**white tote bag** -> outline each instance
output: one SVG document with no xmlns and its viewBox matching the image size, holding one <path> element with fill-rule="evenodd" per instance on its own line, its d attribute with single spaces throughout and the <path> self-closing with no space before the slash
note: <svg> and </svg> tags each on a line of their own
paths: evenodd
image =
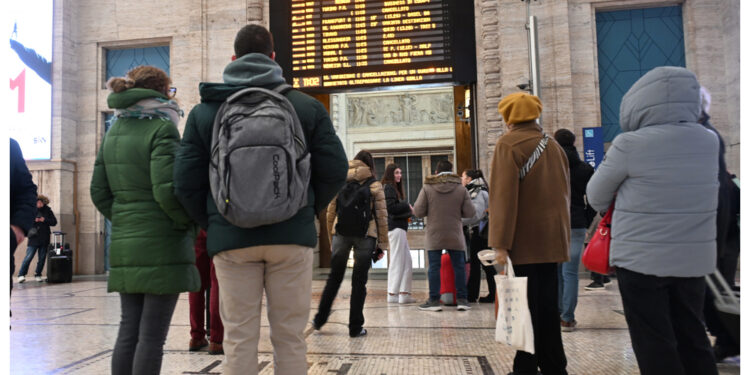
<svg viewBox="0 0 750 375">
<path fill-rule="evenodd" d="M 508 345 L 512 348 L 534 354 L 534 337 L 527 297 L 527 277 L 516 277 L 513 268 L 510 258 L 507 258 L 506 275 L 494 275 L 497 286 L 498 311 L 496 325 L 495 340 Z"/>
</svg>

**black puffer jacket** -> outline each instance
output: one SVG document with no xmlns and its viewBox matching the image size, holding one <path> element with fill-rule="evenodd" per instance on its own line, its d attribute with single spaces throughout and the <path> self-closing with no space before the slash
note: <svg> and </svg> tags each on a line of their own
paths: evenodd
<svg viewBox="0 0 750 375">
<path fill-rule="evenodd" d="M 718 177 L 719 181 L 719 191 L 717 211 L 717 255 L 719 258 L 723 257 L 728 240 L 730 236 L 730 223 L 732 220 L 732 201 L 733 191 L 736 187 L 726 167 L 725 156 L 725 144 L 721 135 L 716 128 L 713 127 L 709 120 L 710 116 L 703 111 L 702 116 L 699 122 L 705 127 L 716 134 L 719 140 L 719 173 Z"/>
<path fill-rule="evenodd" d="M 390 184 L 383 184 L 388 214 L 388 231 L 398 228 L 405 230 L 408 230 L 408 219 L 411 215 L 411 209 L 409 203 L 404 200 L 399 200 L 397 192 L 394 186 Z"/>
<path fill-rule="evenodd" d="M 565 146 L 563 148 L 568 159 L 570 171 L 570 206 L 571 228 L 587 228 L 589 223 L 586 217 L 586 206 L 584 198 L 587 184 L 594 172 L 593 167 L 581 160 L 575 147 Z"/>
<path fill-rule="evenodd" d="M 44 247 L 50 244 L 50 233 L 51 235 L 50 227 L 57 225 L 57 220 L 51 208 L 45 204 L 43 207 L 38 209 L 37 213 L 37 217 L 43 217 L 45 221 L 39 222 L 35 222 L 33 227 L 36 228 L 36 233 L 30 232 L 28 239 L 28 246 Z"/>
<path fill-rule="evenodd" d="M 14 139 L 10 139 L 10 224 L 18 226 L 26 235 L 33 225 L 36 212 L 37 187 L 33 182 L 32 177 L 25 163 L 21 149 L 19 145 Z M 17 245 L 13 231 L 11 229 L 11 254 Z"/>
</svg>

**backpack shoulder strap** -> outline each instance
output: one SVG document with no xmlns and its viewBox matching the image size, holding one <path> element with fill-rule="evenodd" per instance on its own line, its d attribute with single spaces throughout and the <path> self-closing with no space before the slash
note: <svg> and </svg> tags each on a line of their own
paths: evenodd
<svg viewBox="0 0 750 375">
<path fill-rule="evenodd" d="M 282 83 L 272 90 L 284 96 L 290 91 L 294 88 L 290 85 L 286 83 Z"/>
<path fill-rule="evenodd" d="M 374 182 L 378 181 L 373 177 L 372 176 L 362 184 L 362 187 L 367 187 L 367 192 L 369 193 L 370 197 L 369 196 L 370 204 L 369 203 L 370 207 L 373 212 L 375 208 L 374 203 L 375 205 L 375 198 L 373 194 L 372 193 L 371 186 Z M 373 213 L 374 216 L 374 212 Z"/>
</svg>

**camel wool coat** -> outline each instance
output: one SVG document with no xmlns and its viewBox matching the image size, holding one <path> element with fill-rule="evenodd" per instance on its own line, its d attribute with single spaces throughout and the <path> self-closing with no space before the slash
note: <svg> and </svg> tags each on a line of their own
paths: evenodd
<svg viewBox="0 0 750 375">
<path fill-rule="evenodd" d="M 543 136 L 541 128 L 534 123 L 517 124 L 498 140 L 491 165 L 489 200 L 489 245 L 493 248 L 507 249 L 514 265 L 564 262 L 569 260 L 570 226 L 570 193 L 568 160 L 561 146 L 551 137 L 544 151 L 522 181 L 519 177 L 519 171 L 526 163 Z"/>
</svg>

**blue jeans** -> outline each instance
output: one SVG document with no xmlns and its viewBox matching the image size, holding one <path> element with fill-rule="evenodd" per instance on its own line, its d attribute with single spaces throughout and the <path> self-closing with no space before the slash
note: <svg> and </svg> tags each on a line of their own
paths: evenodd
<svg viewBox="0 0 750 375">
<path fill-rule="evenodd" d="M 558 264 L 558 308 L 560 312 L 561 319 L 567 322 L 572 322 L 574 319 L 574 314 L 577 303 L 579 276 L 578 278 L 579 266 L 583 250 L 583 245 L 586 233 L 586 228 L 572 228 L 570 238 L 570 261 Z"/>
<path fill-rule="evenodd" d="M 38 256 L 35 272 L 35 276 L 41 276 L 45 264 L 46 258 L 46 252 L 48 245 L 42 246 L 28 246 L 27 248 L 26 255 L 18 272 L 18 276 L 24 276 L 27 274 L 30 264 L 36 252 Z"/>
<path fill-rule="evenodd" d="M 429 294 L 430 301 L 440 300 L 440 289 L 441 279 L 440 275 L 442 251 L 438 250 L 427 250 L 429 265 L 428 272 Z M 454 272 L 455 283 L 457 299 L 467 299 L 466 279 L 465 270 L 465 250 L 447 250 L 450 257 Z"/>
</svg>

